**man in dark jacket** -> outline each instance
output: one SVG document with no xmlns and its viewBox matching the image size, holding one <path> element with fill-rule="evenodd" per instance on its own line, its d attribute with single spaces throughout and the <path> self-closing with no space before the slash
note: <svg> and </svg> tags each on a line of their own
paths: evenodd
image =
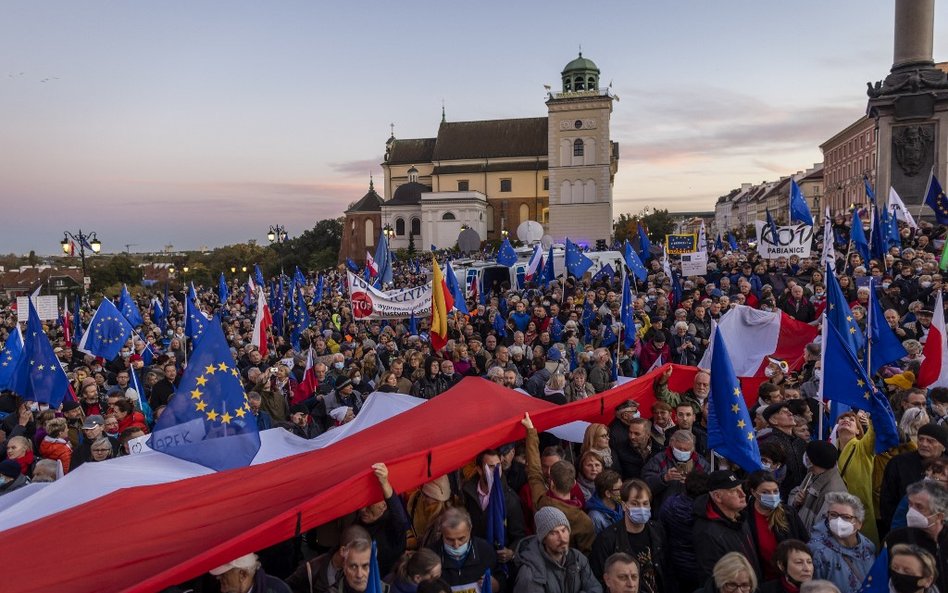
<svg viewBox="0 0 948 593">
<path fill-rule="evenodd" d="M 547 506 L 537 511 L 534 517 L 537 535 L 524 538 L 517 546 L 517 555 L 520 565 L 513 593 L 602 593 L 602 588 L 590 569 L 588 560 L 583 554 L 570 546 L 570 524 L 563 512 L 555 507 Z"/>
<path fill-rule="evenodd" d="M 601 532 L 596 539 L 589 557 L 590 567 L 596 577 L 602 582 L 607 559 L 613 554 L 621 552 L 629 555 L 638 562 L 640 569 L 640 592 L 645 593 L 658 593 L 668 590 L 664 572 L 666 558 L 665 549 L 665 533 L 661 523 L 651 519 L 652 500 L 647 485 L 639 480 L 630 480 L 623 484 L 621 493 L 624 518 Z"/>
<path fill-rule="evenodd" d="M 494 468 L 501 465 L 501 456 L 497 450 L 489 449 L 480 453 L 476 459 L 476 474 L 462 484 L 461 489 L 465 507 L 470 515 L 472 524 L 472 533 L 477 537 L 486 538 L 487 528 L 487 505 L 491 490 L 494 486 L 502 488 L 505 504 L 506 539 L 504 548 L 496 550 L 499 562 L 503 563 L 511 561 L 516 543 L 526 535 L 525 525 L 519 498 L 506 482 L 506 477 L 502 475 L 499 484 L 488 485 L 488 476 L 493 476 Z"/>
<path fill-rule="evenodd" d="M 73 470 L 77 467 L 85 462 L 92 460 L 91 446 L 93 442 L 104 434 L 104 417 L 97 415 L 86 417 L 81 427 L 82 431 L 82 437 L 78 447 L 73 453 L 71 458 L 70 469 Z M 107 437 L 112 445 L 112 457 L 118 456 L 119 450 L 119 441 L 112 437 Z"/>
<path fill-rule="evenodd" d="M 781 446 L 786 456 L 786 476 L 780 484 L 781 497 L 785 500 L 789 497 L 790 491 L 802 482 L 807 473 L 807 469 L 802 462 L 807 443 L 793 434 L 792 430 L 795 425 L 795 420 L 787 402 L 782 402 L 767 406 L 762 414 L 772 431 L 760 439 L 761 444 L 772 440 Z"/>
<path fill-rule="evenodd" d="M 663 447 L 651 438 L 649 421 L 642 418 L 633 418 L 629 424 L 627 439 L 616 448 L 615 452 L 618 459 L 621 473 L 624 479 L 641 478 L 643 467 L 652 457 L 661 453 Z"/>
<path fill-rule="evenodd" d="M 925 461 L 943 456 L 948 445 L 948 430 L 943 426 L 932 424 L 928 424 L 919 428 L 917 440 L 918 450 L 900 454 L 891 459 L 886 466 L 881 487 L 879 516 L 880 524 L 887 530 L 891 523 L 897 507 L 908 486 L 922 479 L 923 475 L 922 466 Z M 879 536 L 885 537 L 885 530 Z"/>
<path fill-rule="evenodd" d="M 498 568 L 497 556 L 491 545 L 483 538 L 472 536 L 472 523 L 470 515 L 465 510 L 458 508 L 450 508 L 443 513 L 440 525 L 440 539 L 431 546 L 432 550 L 440 556 L 442 571 L 441 578 L 454 588 L 477 583 L 484 575 L 486 570 L 490 568 L 493 590 L 502 591 L 506 580 L 504 571 Z"/>
<path fill-rule="evenodd" d="M 344 566 L 344 554 L 348 545 L 357 539 L 371 541 L 371 537 L 365 529 L 356 525 L 351 525 L 342 531 L 339 541 L 339 545 L 329 551 L 302 562 L 299 566 L 285 581 L 294 593 L 327 593 L 336 588 L 342 577 Z"/>
<path fill-rule="evenodd" d="M 676 431 L 668 440 L 668 446 L 658 455 L 653 456 L 646 464 L 642 473 L 642 478 L 648 485 L 651 490 L 653 501 L 653 507 L 657 510 L 668 497 L 684 491 L 684 481 L 691 472 L 710 473 L 710 467 L 707 461 L 696 452 L 694 435 L 688 431 Z M 691 408 L 686 405 L 685 410 Z"/>
<path fill-rule="evenodd" d="M 400 498 L 395 492 L 388 480 L 388 470 L 384 463 L 376 463 L 372 468 L 379 482 L 384 495 L 384 500 L 368 506 L 358 511 L 356 524 L 365 528 L 376 542 L 379 568 L 382 574 L 388 574 L 398 559 L 405 552 L 407 541 L 406 535 L 410 525 L 409 519 Z"/>
<path fill-rule="evenodd" d="M 694 511 L 696 518 L 693 530 L 698 565 L 705 577 L 710 577 L 714 566 L 721 557 L 730 552 L 739 552 L 747 558 L 760 577 L 759 563 L 750 528 L 743 515 L 743 511 L 747 504 L 742 484 L 730 470 L 718 470 L 709 475 L 709 494 L 698 497 L 695 502 Z"/>
</svg>

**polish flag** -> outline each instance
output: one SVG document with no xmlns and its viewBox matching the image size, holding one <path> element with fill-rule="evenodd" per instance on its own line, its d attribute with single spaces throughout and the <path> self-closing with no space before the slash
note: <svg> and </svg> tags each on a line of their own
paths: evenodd
<svg viewBox="0 0 948 593">
<path fill-rule="evenodd" d="M 293 396 L 291 402 L 291 406 L 304 401 L 312 396 L 318 387 L 319 383 L 313 368 L 313 360 L 312 347 L 308 352 L 307 359 L 302 381 L 293 389 Z"/>
<path fill-rule="evenodd" d="M 924 358 L 919 370 L 917 378 L 917 386 L 925 388 L 948 387 L 948 348 L 946 348 L 946 334 L 942 294 L 939 290 L 935 303 L 932 321 L 923 350 Z"/>
<path fill-rule="evenodd" d="M 527 267 L 525 274 L 525 281 L 532 281 L 538 270 L 542 269 L 542 265 L 543 253 L 540 245 L 538 244 L 535 248 Z"/>
<path fill-rule="evenodd" d="M 799 369 L 803 363 L 805 346 L 813 341 L 820 332 L 817 328 L 794 319 L 783 312 L 766 312 L 743 305 L 739 305 L 722 316 L 717 326 L 728 346 L 728 351 L 735 374 L 740 377 L 763 377 L 770 358 L 786 361 L 791 370 Z M 709 346 L 698 366 L 709 370 L 713 348 Z"/>
<path fill-rule="evenodd" d="M 262 288 L 258 289 L 258 300 L 251 344 L 257 347 L 262 357 L 266 357 L 268 353 L 268 344 L 267 335 L 269 330 L 273 323 L 270 311 Z"/>
<path fill-rule="evenodd" d="M 248 285 L 250 289 L 251 293 L 257 292 L 257 288 L 252 276 L 248 276 Z"/>
<path fill-rule="evenodd" d="M 367 250 L 366 255 L 366 265 L 369 270 L 371 276 L 374 277 L 378 276 L 379 272 L 378 267 L 374 259 L 371 254 Z"/>
<path fill-rule="evenodd" d="M 469 295 L 474 301 L 476 304 L 478 301 L 478 287 L 477 276 L 473 276 L 469 286 Z"/>
</svg>

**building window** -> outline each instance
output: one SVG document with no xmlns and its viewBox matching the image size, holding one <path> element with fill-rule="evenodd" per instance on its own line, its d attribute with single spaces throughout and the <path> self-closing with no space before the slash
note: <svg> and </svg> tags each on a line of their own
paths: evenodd
<svg viewBox="0 0 948 593">
<path fill-rule="evenodd" d="M 421 234 L 420 219 L 418 218 L 411 218 L 411 235 L 417 236 Z"/>
<path fill-rule="evenodd" d="M 449 221 L 457 220 L 456 219 L 455 215 L 451 212 L 445 212 L 442 216 L 442 220 Z"/>
<path fill-rule="evenodd" d="M 576 139 L 573 143 L 573 157 L 580 157 L 584 156 L 584 144 L 582 139 Z"/>
<path fill-rule="evenodd" d="M 508 178 L 509 179 L 500 179 L 500 192 L 512 192 L 512 180 Z"/>
<path fill-rule="evenodd" d="M 523 202 L 519 207 L 519 222 L 522 223 L 526 221 L 530 220 L 529 206 Z"/>
<path fill-rule="evenodd" d="M 365 220 L 365 244 L 367 247 L 375 245 L 374 244 L 375 233 L 374 228 L 374 224 L 373 219 L 369 218 Z"/>
<path fill-rule="evenodd" d="M 459 180 L 457 183 L 457 187 L 458 191 L 469 191 L 469 181 L 467 180 Z"/>
<path fill-rule="evenodd" d="M 544 176 L 543 181 L 543 190 L 548 192 L 549 188 L 549 178 Z"/>
<path fill-rule="evenodd" d="M 578 76 L 574 77 L 574 90 L 576 91 L 580 91 L 584 90 L 584 81 L 582 76 Z"/>
<path fill-rule="evenodd" d="M 405 236 L 405 221 L 401 218 L 397 218 L 395 222 L 395 232 L 396 236 Z"/>
</svg>

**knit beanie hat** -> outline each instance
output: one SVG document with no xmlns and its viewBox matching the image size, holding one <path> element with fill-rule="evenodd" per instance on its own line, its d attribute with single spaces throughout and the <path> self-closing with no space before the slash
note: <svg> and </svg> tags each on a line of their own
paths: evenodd
<svg viewBox="0 0 948 593">
<path fill-rule="evenodd" d="M 838 458 L 838 450 L 830 443 L 823 441 L 810 441 L 806 447 L 806 454 L 813 465 L 822 469 L 830 469 L 835 466 Z"/>
<path fill-rule="evenodd" d="M 948 450 L 948 430 L 946 430 L 944 426 L 933 424 L 927 424 L 919 428 L 918 433 L 919 436 L 926 436 L 935 439 L 944 447 Z"/>
<path fill-rule="evenodd" d="M 538 540 L 542 542 L 549 533 L 558 526 L 564 526 L 568 529 L 571 527 L 564 513 L 556 507 L 548 506 L 540 509 L 535 513 L 534 518 L 536 529 L 536 533 Z"/>
<path fill-rule="evenodd" d="M 2 475 L 15 480 L 21 474 L 19 462 L 8 459 L 0 462 L 0 475 Z"/>
</svg>

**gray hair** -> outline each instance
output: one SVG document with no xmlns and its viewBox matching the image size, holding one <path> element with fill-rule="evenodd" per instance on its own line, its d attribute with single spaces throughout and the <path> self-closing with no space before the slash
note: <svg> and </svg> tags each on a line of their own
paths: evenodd
<svg viewBox="0 0 948 593">
<path fill-rule="evenodd" d="M 932 513 L 942 513 L 948 520 L 948 488 L 937 482 L 929 481 L 919 481 L 908 486 L 907 491 L 907 495 L 913 495 L 923 493 L 928 494 L 930 501 L 930 505 Z"/>
<path fill-rule="evenodd" d="M 829 505 L 838 504 L 851 507 L 858 521 L 862 522 L 865 517 L 865 509 L 861 500 L 855 496 L 847 492 L 828 492 L 824 499 L 824 508 L 828 509 Z"/>
<path fill-rule="evenodd" d="M 442 514 L 439 523 L 440 529 L 448 528 L 449 529 L 455 529 L 463 525 L 467 525 L 468 529 L 472 529 L 472 522 L 471 517 L 467 510 L 459 507 L 452 507 L 444 510 Z"/>
<path fill-rule="evenodd" d="M 499 378 L 499 379 L 503 379 L 504 369 L 500 366 L 494 366 L 489 369 L 487 373 L 487 378 L 491 380 Z"/>
<path fill-rule="evenodd" d="M 517 345 L 511 345 L 508 349 L 508 351 L 511 356 L 515 356 L 522 355 L 524 354 L 523 350 L 524 349 Z"/>
<path fill-rule="evenodd" d="M 683 328 L 686 330 L 688 329 L 688 323 L 684 321 L 677 321 L 674 326 L 676 330 Z"/>
<path fill-rule="evenodd" d="M 841 593 L 839 588 L 833 583 L 831 581 L 819 579 L 815 579 L 801 583 L 799 590 L 799 593 Z"/>
<path fill-rule="evenodd" d="M 676 430 L 669 438 L 669 443 L 694 444 L 695 440 L 693 435 L 690 431 L 684 430 Z"/>
<path fill-rule="evenodd" d="M 252 401 L 261 402 L 262 402 L 262 397 L 258 392 L 252 391 L 247 394 L 248 400 Z"/>
</svg>

